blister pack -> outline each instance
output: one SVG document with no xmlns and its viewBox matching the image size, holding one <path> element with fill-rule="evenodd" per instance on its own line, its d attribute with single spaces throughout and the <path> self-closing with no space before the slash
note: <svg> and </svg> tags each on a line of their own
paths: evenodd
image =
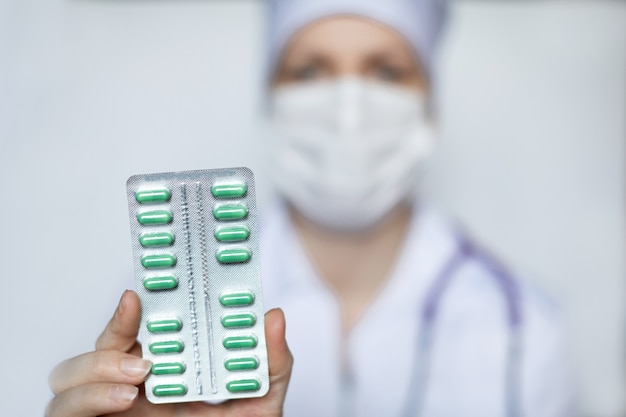
<svg viewBox="0 0 626 417">
<path fill-rule="evenodd" d="M 161 403 L 216 400 L 263 396 L 269 389 L 268 366 L 264 327 L 256 201 L 253 173 L 247 167 L 138 175 L 133 176 L 126 182 L 137 293 L 141 301 L 141 322 L 140 333 L 144 358 L 153 362 L 152 370 L 145 383 L 146 395 L 151 403 Z"/>
</svg>

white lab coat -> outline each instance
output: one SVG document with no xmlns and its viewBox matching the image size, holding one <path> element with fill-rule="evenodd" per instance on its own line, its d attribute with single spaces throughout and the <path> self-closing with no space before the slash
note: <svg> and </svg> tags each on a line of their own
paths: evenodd
<svg viewBox="0 0 626 417">
<path fill-rule="evenodd" d="M 410 387 L 411 367 L 417 355 L 416 342 L 419 338 L 420 310 L 426 291 L 455 250 L 457 242 L 451 224 L 432 208 L 422 207 L 412 222 L 401 254 L 391 278 L 350 334 L 347 343 L 342 343 L 338 303 L 332 293 L 317 276 L 290 224 L 284 207 L 278 203 L 261 222 L 261 242 L 265 308 L 281 307 L 285 312 L 287 323 L 287 339 L 295 359 L 294 367 L 285 405 L 285 417 L 382 417 L 400 417 L 408 397 L 416 387 Z M 422 417 L 505 417 L 505 374 L 509 329 L 504 298 L 494 279 L 480 263 L 469 260 L 456 274 L 442 300 L 430 361 L 430 370 Z M 549 301 L 526 286 L 521 286 L 523 319 L 522 332 L 521 393 L 522 415 L 528 417 L 559 417 L 571 415 L 571 392 L 557 311 Z M 342 350 L 348 359 L 353 384 L 342 384 Z"/>
</svg>

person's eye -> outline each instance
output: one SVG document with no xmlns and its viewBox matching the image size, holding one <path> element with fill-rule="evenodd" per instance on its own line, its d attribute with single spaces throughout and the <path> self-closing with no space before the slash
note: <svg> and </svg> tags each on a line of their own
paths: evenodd
<svg viewBox="0 0 626 417">
<path fill-rule="evenodd" d="M 375 71 L 374 76 L 378 79 L 388 82 L 399 82 L 403 80 L 406 76 L 406 72 L 402 69 L 396 67 L 385 65 L 383 65 L 376 68 Z"/>
<path fill-rule="evenodd" d="M 299 81 L 308 81 L 316 79 L 320 76 L 320 70 L 318 66 L 312 65 L 308 65 L 296 69 L 292 71 L 293 79 Z"/>
</svg>

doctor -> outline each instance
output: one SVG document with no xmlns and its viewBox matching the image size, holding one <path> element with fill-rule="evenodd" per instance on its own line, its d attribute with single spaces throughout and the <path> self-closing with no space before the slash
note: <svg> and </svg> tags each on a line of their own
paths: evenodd
<svg viewBox="0 0 626 417">
<path fill-rule="evenodd" d="M 507 416 L 556 417 L 571 415 L 571 395 L 555 308 L 516 279 L 438 212 L 415 198 L 414 192 L 422 164 L 436 142 L 436 115 L 432 108 L 433 59 L 445 16 L 445 3 L 434 0 L 278 0 L 271 2 L 269 70 L 270 76 L 271 170 L 281 198 L 262 224 L 265 302 L 268 307 L 281 306 L 288 320 L 287 339 L 296 359 L 285 407 L 285 415 L 302 417 L 429 416 L 498 417 Z"/>
<path fill-rule="evenodd" d="M 292 357 L 285 342 L 285 322 L 280 310 L 271 310 L 265 318 L 271 378 L 271 393 L 263 399 L 233 401 L 221 405 L 193 404 L 154 406 L 137 390 L 151 366 L 137 357 L 138 299 L 133 292 L 125 293 L 114 316 L 97 343 L 96 350 L 65 361 L 52 372 L 49 382 L 56 395 L 48 407 L 47 416 L 84 417 L 115 413 L 121 416 L 282 416 L 293 417 L 514 417 L 562 417 L 571 415 L 571 393 L 556 310 L 551 304 L 510 274 L 437 211 L 415 198 L 414 192 L 422 164 L 436 141 L 436 120 L 432 105 L 433 60 L 445 13 L 445 4 L 434 0 L 270 0 L 269 92 L 271 137 L 268 143 L 272 172 L 280 198 L 261 224 L 265 307 L 282 307 L 289 322 L 286 336 L 296 361 L 291 372 Z"/>
</svg>

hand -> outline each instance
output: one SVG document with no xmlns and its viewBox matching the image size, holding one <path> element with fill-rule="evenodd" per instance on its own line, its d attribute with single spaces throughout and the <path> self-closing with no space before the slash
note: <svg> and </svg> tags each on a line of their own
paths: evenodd
<svg viewBox="0 0 626 417">
<path fill-rule="evenodd" d="M 143 382 L 150 370 L 151 363 L 141 359 L 141 346 L 136 342 L 140 321 L 140 303 L 137 295 L 132 291 L 125 291 L 115 313 L 96 343 L 96 350 L 62 362 L 51 372 L 49 380 L 50 386 L 55 395 L 47 407 L 46 417 L 92 417 L 104 415 L 118 416 L 183 417 L 201 416 L 212 417 L 244 416 L 249 417 L 282 417 L 282 408 L 292 368 L 293 359 L 285 340 L 285 319 L 281 310 L 275 309 L 268 312 L 265 317 L 265 328 L 269 362 L 270 390 L 264 397 L 232 400 L 216 405 L 207 404 L 203 402 L 155 405 L 148 402 L 143 392 Z"/>
</svg>

